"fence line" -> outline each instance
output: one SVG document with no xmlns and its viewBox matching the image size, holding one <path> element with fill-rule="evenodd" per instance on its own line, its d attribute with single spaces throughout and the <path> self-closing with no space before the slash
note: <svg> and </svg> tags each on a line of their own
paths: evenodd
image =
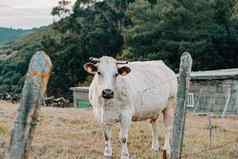
<svg viewBox="0 0 238 159">
<path fill-rule="evenodd" d="M 222 145 L 212 146 L 214 147 L 207 148 L 198 152 L 184 154 L 180 157 L 188 157 L 193 156 L 191 157 L 198 156 L 200 154 L 215 150 L 223 148 L 231 144 L 235 144 L 237 142 L 233 140 L 234 141 L 231 141 L 227 142 Z"/>
</svg>

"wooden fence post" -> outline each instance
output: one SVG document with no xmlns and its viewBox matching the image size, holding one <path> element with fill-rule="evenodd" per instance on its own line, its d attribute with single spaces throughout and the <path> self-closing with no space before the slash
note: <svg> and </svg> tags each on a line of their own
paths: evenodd
<svg viewBox="0 0 238 159">
<path fill-rule="evenodd" d="M 24 85 L 21 96 L 21 101 L 19 107 L 17 111 L 17 115 L 13 130 L 12 129 L 11 136 L 10 144 L 8 150 L 8 151 L 5 155 L 5 159 L 27 159 L 30 148 L 34 130 L 38 120 L 38 114 L 41 103 L 42 105 L 43 97 L 47 89 L 47 85 L 52 67 L 52 64 L 50 59 L 43 51 L 39 51 L 35 54 L 34 54 L 30 62 Z"/>
<path fill-rule="evenodd" d="M 212 128 L 213 130 L 212 124 L 211 117 L 212 119 L 211 112 L 209 112 L 208 115 L 208 122 L 209 136 L 209 147 L 213 146 L 212 145 Z"/>
<path fill-rule="evenodd" d="M 181 55 L 180 63 L 178 84 L 177 99 L 176 109 L 174 121 L 173 126 L 173 130 L 171 143 L 171 159 L 180 159 L 181 157 L 182 148 L 183 142 L 184 130 L 186 114 L 186 101 L 189 89 L 190 75 L 191 74 L 192 60 L 191 56 L 188 52 L 184 52 L 182 56 Z"/>
</svg>

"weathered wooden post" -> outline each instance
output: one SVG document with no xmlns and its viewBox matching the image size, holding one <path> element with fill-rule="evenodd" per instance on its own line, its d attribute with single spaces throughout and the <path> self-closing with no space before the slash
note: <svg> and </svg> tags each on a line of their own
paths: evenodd
<svg viewBox="0 0 238 159">
<path fill-rule="evenodd" d="M 186 114 L 186 102 L 189 89 L 190 76 L 191 72 L 192 64 L 192 60 L 191 56 L 188 52 L 184 52 L 180 60 L 180 64 L 178 84 L 177 101 L 175 116 L 173 126 L 173 130 L 171 143 L 171 159 L 180 159 L 181 157 L 182 148 L 183 142 L 184 131 Z"/>
<path fill-rule="evenodd" d="M 30 62 L 24 85 L 22 92 L 20 105 L 17 111 L 17 115 L 13 130 L 12 129 L 10 144 L 7 152 L 4 159 L 28 159 L 28 154 L 33 136 L 34 129 L 36 125 L 38 118 L 38 114 L 40 106 L 42 103 L 43 97 L 46 91 L 49 78 L 52 67 L 51 59 L 42 51 L 38 51 L 32 58 Z"/>
</svg>

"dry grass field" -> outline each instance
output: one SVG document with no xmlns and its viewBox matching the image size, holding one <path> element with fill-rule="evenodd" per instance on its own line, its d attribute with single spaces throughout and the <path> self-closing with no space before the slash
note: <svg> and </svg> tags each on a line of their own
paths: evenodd
<svg viewBox="0 0 238 159">
<path fill-rule="evenodd" d="M 103 159 L 103 136 L 100 126 L 96 124 L 91 110 L 85 109 L 84 110 L 71 108 L 42 108 L 41 111 L 40 119 L 33 142 L 31 154 L 31 159 Z M 190 159 L 238 159 L 238 119 L 232 118 L 221 119 L 217 118 L 212 118 L 213 128 L 213 134 L 212 145 L 209 147 L 209 140 L 208 121 L 207 117 L 196 116 L 188 113 L 187 118 L 185 136 L 183 158 Z M 151 146 L 151 125 L 147 122 L 137 122 L 132 125 L 129 136 L 129 150 L 134 159 L 153 159 L 153 154 L 150 148 Z M 10 104 L 2 101 L 0 104 L 0 159 L 3 159 L 3 154 L 8 145 L 10 132 L 14 121 L 16 109 L 16 105 Z M 119 158 L 120 150 L 120 146 L 118 138 L 118 133 L 119 129 L 116 125 L 113 130 L 113 158 L 115 159 Z M 164 128 L 160 119 L 161 134 L 160 137 L 162 144 L 164 137 Z"/>
</svg>

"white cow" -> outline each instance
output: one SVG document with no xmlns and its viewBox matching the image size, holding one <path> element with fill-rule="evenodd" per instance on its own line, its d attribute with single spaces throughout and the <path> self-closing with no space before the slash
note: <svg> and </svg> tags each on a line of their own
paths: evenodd
<svg viewBox="0 0 238 159">
<path fill-rule="evenodd" d="M 128 130 L 132 121 L 139 121 L 149 119 L 152 125 L 152 149 L 158 152 L 160 148 L 159 141 L 159 134 L 156 121 L 160 113 L 162 113 L 164 117 L 164 122 L 166 129 L 166 134 L 164 148 L 170 156 L 170 140 L 176 99 L 177 85 L 177 79 L 175 73 L 161 61 L 132 62 L 127 64 L 123 64 L 110 57 L 104 56 L 99 59 L 93 59 L 93 63 L 86 63 L 83 68 L 89 73 L 95 75 L 89 89 L 89 100 L 93 108 L 97 121 L 103 125 L 104 129 L 105 145 L 104 155 L 107 159 L 112 157 L 111 137 L 111 126 L 118 121 L 120 124 L 120 139 L 122 146 L 121 155 L 121 159 L 129 159 L 128 146 L 127 148 Z"/>
</svg>

